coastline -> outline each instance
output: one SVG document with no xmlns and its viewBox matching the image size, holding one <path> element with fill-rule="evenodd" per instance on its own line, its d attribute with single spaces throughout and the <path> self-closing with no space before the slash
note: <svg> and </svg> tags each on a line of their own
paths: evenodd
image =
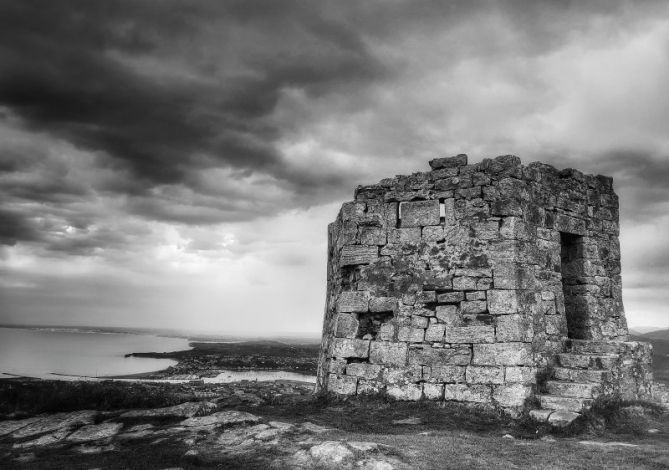
<svg viewBox="0 0 669 470">
<path fill-rule="evenodd" d="M 318 344 L 290 344 L 273 340 L 232 341 L 231 342 L 189 341 L 189 349 L 167 352 L 155 352 L 127 353 L 124 357 L 136 357 L 174 360 L 176 364 L 158 370 L 129 374 L 119 374 L 100 376 L 75 375 L 52 373 L 47 377 L 34 377 L 27 375 L 4 373 L 0 375 L 0 381 L 86 381 L 140 381 L 179 382 L 200 381 L 215 382 L 215 378 L 221 374 L 250 373 L 284 373 L 304 376 L 310 383 L 311 377 L 315 377 L 318 348 Z"/>
<path fill-rule="evenodd" d="M 317 367 L 319 344 L 312 343 L 300 344 L 290 344 L 274 340 L 252 340 L 236 342 L 215 342 L 189 341 L 191 349 L 161 353 L 154 352 L 130 353 L 125 356 L 177 360 L 177 364 L 158 371 L 126 375 L 111 376 L 106 378 L 175 379 L 191 378 L 196 379 L 212 378 L 222 373 L 230 371 L 238 372 L 247 371 L 284 372 L 315 376 Z"/>
</svg>

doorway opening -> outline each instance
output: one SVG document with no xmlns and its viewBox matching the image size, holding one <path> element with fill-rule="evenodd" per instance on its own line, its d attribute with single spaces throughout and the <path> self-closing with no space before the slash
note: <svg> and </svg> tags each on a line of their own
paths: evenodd
<svg viewBox="0 0 669 470">
<path fill-rule="evenodd" d="M 568 338 L 573 339 L 587 339 L 588 329 L 587 325 L 588 311 L 588 303 L 584 286 L 586 282 L 584 276 L 583 237 L 578 235 L 560 232 L 561 244 L 561 271 Z"/>
</svg>

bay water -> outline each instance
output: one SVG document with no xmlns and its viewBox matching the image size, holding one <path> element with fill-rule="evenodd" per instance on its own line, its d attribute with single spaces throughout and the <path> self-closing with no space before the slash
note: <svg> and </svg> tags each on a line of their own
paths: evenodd
<svg viewBox="0 0 669 470">
<path fill-rule="evenodd" d="M 134 357 L 125 357 L 126 354 L 136 352 L 167 352 L 191 349 L 187 338 L 166 337 L 148 334 L 114 333 L 74 329 L 4 328 L 0 327 L 0 376 L 20 376 L 47 379 L 63 379 L 83 376 L 98 377 L 144 373 L 160 370 L 176 364 L 175 360 Z"/>
</svg>

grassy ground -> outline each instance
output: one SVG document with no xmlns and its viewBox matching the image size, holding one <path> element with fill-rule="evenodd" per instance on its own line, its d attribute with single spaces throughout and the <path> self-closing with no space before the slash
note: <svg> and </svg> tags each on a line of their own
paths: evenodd
<svg viewBox="0 0 669 470">
<path fill-rule="evenodd" d="M 473 409 L 453 404 L 443 406 L 433 403 L 398 403 L 379 399 L 355 400 L 327 400 L 315 397 L 308 397 L 298 401 L 279 398 L 247 410 L 266 419 L 274 419 L 298 423 L 307 420 L 333 429 L 329 432 L 318 436 L 319 440 L 369 441 L 389 445 L 402 460 L 417 469 L 479 469 L 483 468 L 526 469 L 626 469 L 630 468 L 669 469 L 669 418 L 650 405 L 639 403 L 603 402 L 578 425 L 551 436 L 546 428 L 527 421 L 514 422 L 489 409 Z M 200 456 L 185 456 L 188 446 L 176 437 L 167 437 L 157 443 L 154 438 L 118 444 L 118 451 L 97 455 L 80 455 L 57 449 L 41 449 L 36 452 L 36 460 L 16 468 L 39 469 L 73 468 L 112 468 L 153 469 L 180 467 L 185 469 L 208 468 L 233 469 L 265 469 L 275 456 L 259 453 L 240 456 L 225 456 L 214 450 L 201 449 Z M 605 442 L 617 441 L 632 444 L 637 447 L 600 447 L 581 444 L 583 440 Z M 416 417 L 422 424 L 402 425 L 392 421 Z M 648 434 L 650 428 L 658 429 L 659 434 Z M 171 422 L 161 422 L 159 426 L 171 426 Z M 125 424 L 138 424 L 136 419 Z M 515 438 L 502 437 L 508 434 Z"/>
<path fill-rule="evenodd" d="M 371 441 L 389 446 L 415 469 L 533 468 L 550 469 L 669 468 L 669 418 L 657 408 L 645 403 L 626 403 L 613 400 L 601 401 L 580 422 L 565 430 L 557 431 L 528 420 L 513 421 L 489 408 L 471 408 L 452 403 L 444 405 L 432 402 L 407 403 L 375 398 L 339 400 L 307 395 L 276 394 L 257 405 L 220 402 L 218 407 L 248 411 L 265 419 L 299 423 L 308 421 L 330 428 L 329 432 L 318 436 L 319 440 Z M 172 467 L 191 468 L 226 468 L 253 469 L 266 468 L 275 455 L 253 453 L 241 456 L 226 456 L 213 449 L 200 449 L 199 456 L 185 456 L 189 446 L 177 437 L 169 435 L 161 438 L 116 442 L 116 451 L 92 455 L 79 455 L 65 448 L 37 448 L 34 461 L 19 465 L 15 461 L 3 462 L 3 468 L 130 468 L 155 469 Z M 184 399 L 184 390 L 176 386 L 164 387 L 161 395 L 151 388 L 165 385 L 114 383 L 57 383 L 33 382 L 16 391 L 24 400 L 35 399 L 32 409 L 35 413 L 46 410 L 61 411 L 64 403 L 71 409 L 81 408 L 116 409 L 173 404 Z M 162 428 L 173 426 L 178 421 L 113 417 L 113 411 L 105 417 L 129 425 L 148 422 Z M 594 447 L 581 444 L 581 440 L 620 441 L 632 444 L 637 447 Z M 396 420 L 414 418 L 419 424 L 396 424 Z M 0 454 L 11 451 L 7 444 L 0 444 Z M 73 397 L 80 396 L 84 391 L 88 400 L 73 401 Z M 658 434 L 648 434 L 650 428 L 658 429 Z M 8 396 L 6 389 L 0 403 Z M 102 405 L 92 407 L 92 401 Z M 45 398 L 54 395 L 53 401 Z"/>
</svg>

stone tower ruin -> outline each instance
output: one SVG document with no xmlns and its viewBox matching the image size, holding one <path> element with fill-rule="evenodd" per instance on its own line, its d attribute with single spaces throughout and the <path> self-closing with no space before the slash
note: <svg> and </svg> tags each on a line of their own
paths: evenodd
<svg viewBox="0 0 669 470">
<path fill-rule="evenodd" d="M 443 400 L 489 404 L 517 413 L 533 395 L 541 405 L 532 415 L 546 419 L 557 409 L 577 414 L 601 394 L 617 394 L 625 398 L 650 398 L 652 382 L 650 345 L 629 341 L 621 292 L 618 200 L 609 177 L 588 175 L 572 169 L 560 170 L 539 162 L 523 166 L 517 156 L 501 156 L 468 166 L 466 155 L 431 160 L 431 171 L 381 180 L 378 184 L 356 188 L 354 201 L 345 203 L 328 230 L 328 285 L 317 389 L 342 395 L 385 394 L 400 400 Z"/>
</svg>

